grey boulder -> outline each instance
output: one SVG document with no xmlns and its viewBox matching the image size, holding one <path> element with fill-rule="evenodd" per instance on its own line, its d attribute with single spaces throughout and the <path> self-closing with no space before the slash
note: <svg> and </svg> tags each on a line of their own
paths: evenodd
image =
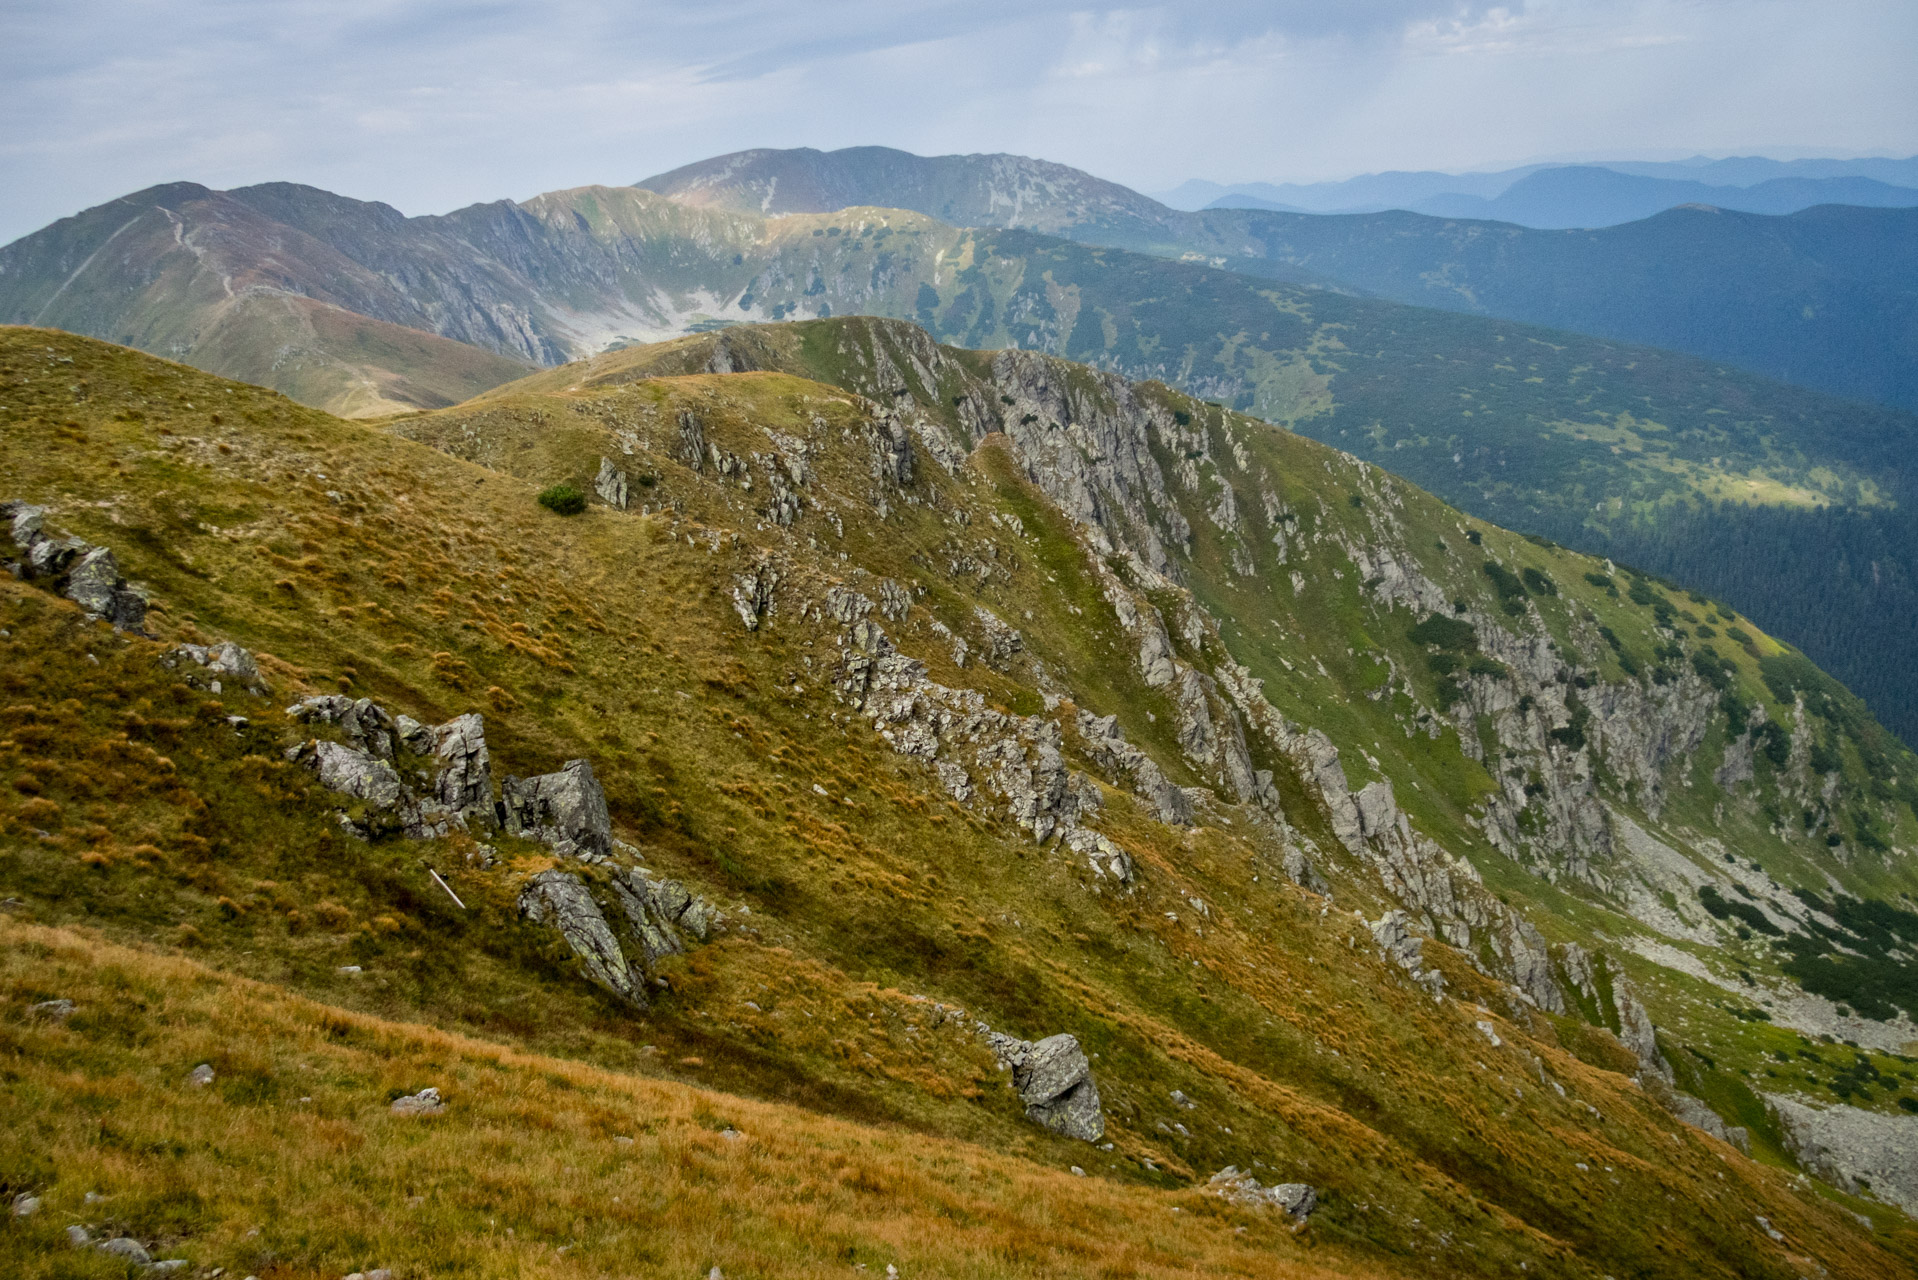
<svg viewBox="0 0 1918 1280">
<path fill-rule="evenodd" d="M 400 1097 L 391 1103 L 390 1109 L 393 1114 L 405 1116 L 428 1116 L 441 1114 L 445 1109 L 445 1105 L 436 1087 L 426 1087 L 416 1094 Z"/>
<path fill-rule="evenodd" d="M 491 827 L 495 819 L 490 768 L 490 756 L 484 736 L 483 718 L 476 713 L 467 713 L 428 731 L 436 768 L 433 784 L 433 799 L 465 824 Z"/>
<path fill-rule="evenodd" d="M 506 831 L 544 842 L 563 854 L 609 856 L 612 849 L 610 821 L 604 794 L 588 760 L 578 759 L 567 762 L 558 772 L 523 779 L 510 776 L 501 785 Z"/>
<path fill-rule="evenodd" d="M 597 475 L 594 482 L 594 489 L 598 496 L 609 505 L 623 510 L 628 507 L 629 495 L 627 474 L 615 466 L 610 458 L 602 457 Z"/>
<path fill-rule="evenodd" d="M 565 871 L 551 868 L 528 879 L 517 902 L 522 917 L 536 924 L 552 925 L 562 936 L 591 979 L 613 993 L 640 1005 L 645 1003 L 637 977 L 621 951 L 616 936 L 580 878 Z"/>
<path fill-rule="evenodd" d="M 993 1032 L 988 1040 L 1000 1060 L 1012 1069 L 1014 1086 L 1025 1106 L 1027 1118 L 1054 1132 L 1088 1142 L 1097 1142 L 1105 1133 L 1098 1091 L 1085 1053 L 1073 1035 L 1061 1033 L 1034 1043 Z"/>
<path fill-rule="evenodd" d="M 398 725 L 387 711 L 369 699 L 354 699 L 338 694 L 309 697 L 287 708 L 287 715 L 304 723 L 325 723 L 341 728 L 350 744 L 384 760 L 393 760 Z"/>
<path fill-rule="evenodd" d="M 632 930 L 640 942 L 648 968 L 663 957 L 687 950 L 682 931 L 702 943 L 719 924 L 719 913 L 704 899 L 693 894 L 678 882 L 653 875 L 643 868 L 633 867 L 612 879 L 613 888 Z"/>
<path fill-rule="evenodd" d="M 1277 1207 L 1302 1224 L 1316 1208 L 1317 1194 L 1313 1187 L 1302 1183 L 1287 1183 L 1263 1187 L 1257 1179 L 1233 1166 L 1228 1166 L 1209 1178 L 1206 1190 L 1235 1204 L 1250 1208 Z"/>
<path fill-rule="evenodd" d="M 404 788 L 398 775 L 386 761 L 364 751 L 329 741 L 318 740 L 309 744 L 312 763 L 322 784 L 334 791 L 362 801 L 375 809 L 395 809 L 403 798 Z"/>
<path fill-rule="evenodd" d="M 253 653 L 231 641 L 222 641 L 212 645 L 182 644 L 161 659 L 167 666 L 177 668 L 183 662 L 190 662 L 204 669 L 205 677 L 218 682 L 230 681 L 255 692 L 264 692 L 266 686 Z M 200 683 L 196 673 L 189 673 L 189 683 Z"/>
</svg>

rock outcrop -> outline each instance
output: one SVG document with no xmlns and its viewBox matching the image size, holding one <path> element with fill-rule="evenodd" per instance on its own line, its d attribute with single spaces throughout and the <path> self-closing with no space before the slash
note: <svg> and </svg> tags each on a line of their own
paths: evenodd
<svg viewBox="0 0 1918 1280">
<path fill-rule="evenodd" d="M 544 842 L 566 857 L 607 856 L 613 851 L 610 819 L 604 795 L 589 761 L 579 758 L 567 762 L 558 772 L 526 778 L 509 777 L 501 784 L 504 827 L 509 833 Z"/>
<path fill-rule="evenodd" d="M 1298 1223 L 1304 1223 L 1317 1206 L 1317 1191 L 1305 1183 L 1286 1183 L 1263 1187 L 1257 1179 L 1233 1166 L 1227 1166 L 1208 1179 L 1205 1191 L 1238 1205 L 1250 1208 L 1276 1207 Z"/>
<path fill-rule="evenodd" d="M 121 573 L 112 551 L 69 535 L 54 535 L 45 530 L 46 509 L 19 501 L 0 502 L 0 517 L 16 555 L 6 561 L 17 577 L 46 584 L 51 590 L 77 603 L 89 616 L 106 620 L 118 631 L 141 632 L 149 605 L 144 590 L 130 584 Z"/>
<path fill-rule="evenodd" d="M 618 996 L 642 1005 L 646 1002 L 642 987 L 601 910 L 577 875 L 557 868 L 538 873 L 526 882 L 517 901 L 521 916 L 533 923 L 549 925 L 559 932 L 582 965 L 588 977 Z"/>
<path fill-rule="evenodd" d="M 1104 1123 L 1098 1091 L 1087 1058 L 1075 1036 L 1062 1033 L 1032 1043 L 988 1030 L 985 1037 L 1002 1064 L 1013 1072 L 1013 1084 L 1026 1108 L 1027 1118 L 1058 1134 L 1094 1143 L 1104 1136 Z"/>
<path fill-rule="evenodd" d="M 624 511 L 629 506 L 629 488 L 627 474 L 617 467 L 610 458 L 602 457 L 594 482 L 595 493 L 608 505 Z"/>
<path fill-rule="evenodd" d="M 590 874 L 554 867 L 530 877 L 522 887 L 517 903 L 523 919 L 558 930 L 590 979 L 626 1001 L 643 1007 L 654 967 L 663 957 L 683 953 L 725 928 L 725 916 L 710 903 L 679 883 L 636 865 L 615 865 Z"/>
<path fill-rule="evenodd" d="M 1893 1115 L 1871 1112 L 1846 1105 L 1816 1106 L 1786 1095 L 1767 1095 L 1766 1102 L 1777 1117 L 1789 1147 L 1805 1167 L 1836 1186 L 1856 1195 L 1868 1188 L 1873 1195 L 1918 1217 L 1918 1115 Z"/>
<path fill-rule="evenodd" d="M 209 645 L 182 644 L 161 657 L 161 664 L 179 672 L 188 684 L 221 694 L 228 683 L 262 696 L 268 692 L 268 687 L 251 652 L 228 640 Z"/>
</svg>

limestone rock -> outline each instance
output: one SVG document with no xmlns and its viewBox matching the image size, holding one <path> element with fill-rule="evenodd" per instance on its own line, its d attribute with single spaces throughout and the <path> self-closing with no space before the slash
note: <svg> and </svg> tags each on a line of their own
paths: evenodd
<svg viewBox="0 0 1918 1280">
<path fill-rule="evenodd" d="M 777 568 L 769 558 L 758 562 L 746 573 L 735 577 L 732 594 L 735 609 L 748 631 L 757 631 L 763 616 L 771 611 L 774 603 L 774 590 L 781 576 Z"/>
<path fill-rule="evenodd" d="M 1250 1208 L 1277 1207 L 1299 1223 L 1305 1222 L 1317 1206 L 1316 1190 L 1307 1184 L 1291 1183 L 1263 1187 L 1255 1178 L 1233 1166 L 1227 1166 L 1209 1179 L 1205 1190 L 1232 1203 Z"/>
<path fill-rule="evenodd" d="M 1144 751 L 1129 743 L 1117 728 L 1115 716 L 1097 717 L 1081 709 L 1077 726 L 1085 743 L 1088 755 L 1098 764 L 1114 773 L 1131 775 L 1134 790 L 1148 805 L 1160 821 L 1180 825 L 1190 824 L 1193 815 L 1191 801 L 1182 789 L 1171 784 L 1157 765 Z"/>
<path fill-rule="evenodd" d="M 1805 1167 L 1845 1191 L 1856 1194 L 1868 1184 L 1872 1195 L 1918 1216 L 1918 1116 L 1875 1113 L 1846 1105 L 1814 1106 L 1800 1099 L 1782 1095 L 1768 1095 L 1765 1100 L 1777 1117 L 1789 1147 Z"/>
<path fill-rule="evenodd" d="M 143 1267 L 151 1266 L 153 1261 L 147 1249 L 138 1241 L 129 1237 L 115 1237 L 92 1243 L 95 1249 L 121 1259 L 128 1263 Z"/>
<path fill-rule="evenodd" d="M 1125 850 L 1102 834 L 1088 828 L 1078 827 L 1068 832 L 1065 842 L 1072 850 L 1086 857 L 1088 863 L 1095 872 L 1125 885 L 1133 883 L 1138 875 L 1135 864 Z"/>
<path fill-rule="evenodd" d="M 267 687 L 253 654 L 232 641 L 222 641 L 212 645 L 182 644 L 161 658 L 164 664 L 177 670 L 186 662 L 204 670 L 204 677 L 189 671 L 188 682 L 198 685 L 203 680 L 232 683 L 258 693 L 264 693 Z"/>
<path fill-rule="evenodd" d="M 428 1086 L 416 1094 L 400 1097 L 391 1103 L 390 1109 L 393 1114 L 405 1116 L 429 1116 L 441 1114 L 446 1108 L 437 1088 Z"/>
<path fill-rule="evenodd" d="M 490 771 L 490 756 L 485 739 L 483 718 L 478 713 L 466 713 L 413 738 L 430 746 L 437 767 L 432 782 L 432 800 L 459 819 L 460 825 L 490 827 L 496 822 Z"/>
<path fill-rule="evenodd" d="M 297 749 L 297 759 L 308 763 L 317 772 L 320 782 L 329 789 L 362 801 L 375 810 L 396 810 L 406 793 L 398 775 L 386 761 L 366 751 L 325 740 L 314 740 Z"/>
<path fill-rule="evenodd" d="M 1020 632 L 1007 624 L 995 614 L 982 606 L 976 606 L 974 612 L 984 634 L 984 652 L 987 663 L 997 668 L 1003 667 L 1023 650 L 1023 638 Z"/>
<path fill-rule="evenodd" d="M 629 500 L 627 475 L 616 466 L 610 458 L 602 457 L 594 483 L 594 489 L 598 496 L 610 506 L 623 510 L 627 509 Z"/>
<path fill-rule="evenodd" d="M 20 560 L 15 562 L 20 577 L 45 581 L 55 591 L 78 603 L 90 616 L 107 620 L 116 630 L 141 632 L 148 607 L 146 594 L 122 577 L 112 551 L 71 536 L 54 537 L 44 531 L 46 509 L 17 501 L 0 502 L 0 522 L 4 522 Z"/>
<path fill-rule="evenodd" d="M 644 1004 L 643 994 L 609 924 L 579 878 L 565 871 L 551 868 L 528 879 L 517 902 L 522 917 L 536 924 L 549 924 L 560 932 L 589 976 L 608 990 L 635 1003 Z"/>
<path fill-rule="evenodd" d="M 704 942 L 722 921 L 719 913 L 708 901 L 693 894 L 678 882 L 655 875 L 642 868 L 633 867 L 614 877 L 612 883 L 625 915 L 644 952 L 644 963 L 649 967 L 665 956 L 687 950 L 682 932 Z"/>
<path fill-rule="evenodd" d="M 502 801 L 507 832 L 546 842 L 563 854 L 608 856 L 612 849 L 610 821 L 604 794 L 588 760 L 570 760 L 557 772 L 523 779 L 509 776 L 502 785 Z"/>
<path fill-rule="evenodd" d="M 68 998 L 59 998 L 53 1000 L 36 1003 L 29 1007 L 29 1012 L 37 1016 L 57 1021 L 63 1021 L 72 1015 L 76 1008 L 75 1002 Z"/>
<path fill-rule="evenodd" d="M 1620 1023 L 1619 1040 L 1638 1057 L 1641 1071 L 1656 1077 L 1668 1084 L 1674 1079 L 1672 1069 L 1663 1057 L 1657 1045 L 1656 1030 L 1647 1011 L 1629 982 L 1622 975 L 1615 972 L 1612 981 L 1614 1002 Z"/>
<path fill-rule="evenodd" d="M 1031 1043 L 998 1033 L 988 1033 L 988 1042 L 1001 1061 L 1012 1069 L 1013 1082 L 1026 1109 L 1027 1118 L 1065 1136 L 1096 1143 L 1105 1133 L 1099 1096 L 1087 1058 L 1075 1036 L 1062 1033 Z"/>
<path fill-rule="evenodd" d="M 304 723 L 324 723 L 341 728 L 350 744 L 382 760 L 391 761 L 395 755 L 394 745 L 398 726 L 391 715 L 371 699 L 352 699 L 342 694 L 308 697 L 285 709 L 289 716 Z"/>
<path fill-rule="evenodd" d="M 188 1082 L 197 1087 L 205 1087 L 210 1085 L 215 1078 L 215 1072 L 209 1063 L 201 1063 L 191 1070 L 187 1078 Z"/>
</svg>

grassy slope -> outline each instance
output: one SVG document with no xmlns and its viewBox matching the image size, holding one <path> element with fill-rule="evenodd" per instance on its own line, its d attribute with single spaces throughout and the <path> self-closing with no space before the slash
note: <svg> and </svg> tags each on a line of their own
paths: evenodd
<svg viewBox="0 0 1918 1280">
<path fill-rule="evenodd" d="M 124 1276 L 125 1264 L 65 1249 L 67 1221 L 157 1242 L 156 1254 L 258 1275 L 335 1275 L 382 1265 L 401 1275 L 659 1275 L 824 1276 L 895 1265 L 910 1275 L 1212 1275 L 1293 1277 L 1394 1275 L 1335 1247 L 1307 1250 L 1270 1219 L 1197 1194 L 1084 1178 L 959 1142 L 929 1146 L 911 1134 L 526 1052 L 509 1045 L 345 1011 L 184 959 L 105 943 L 91 934 L 0 921 L 0 995 L 10 1006 L 58 991 L 81 1006 L 69 1021 L 11 1020 L 0 1031 L 10 1123 L 1 1142 L 9 1183 L 58 1181 L 39 1215 L 0 1227 L 0 1260 L 12 1275 Z M 384 1103 L 430 1082 L 440 1089 L 450 1110 L 427 1120 L 391 1116 Z M 214 1066 L 214 1084 L 197 1091 L 184 1078 L 201 1061 Z"/>
<path fill-rule="evenodd" d="M 511 450 L 514 476 L 133 354 L 58 335 L 10 331 L 5 354 L 16 408 L 0 469 L 8 492 L 58 504 L 60 523 L 114 547 L 163 602 L 162 635 L 227 635 L 271 655 L 277 706 L 299 686 L 364 691 L 425 719 L 483 709 L 499 772 L 536 772 L 581 753 L 599 764 L 619 826 L 658 866 L 753 912 L 754 926 L 668 967 L 673 991 L 639 1019 L 568 980 L 550 941 L 512 922 L 512 882 L 541 859 L 508 843 L 495 873 L 463 866 L 458 845 L 356 844 L 333 830 L 324 798 L 273 754 L 291 731 L 269 705 L 188 695 L 150 663 L 151 645 L 113 642 L 31 587 L 6 584 L 12 773 L 1 876 L 31 918 L 87 924 L 112 938 L 197 948 L 208 962 L 371 1013 L 454 1028 L 631 1073 L 668 1074 L 909 1131 L 980 1142 L 1037 1163 L 1170 1190 L 1229 1161 L 1318 1183 L 1328 1198 L 1311 1234 L 1345 1271 L 1442 1264 L 1461 1274 L 1506 1274 L 1519 1259 L 1560 1271 L 1795 1275 L 1787 1254 L 1748 1229 L 1762 1211 L 1836 1275 L 1886 1274 L 1914 1247 L 1893 1227 L 1874 1241 L 1811 1192 L 1676 1125 L 1617 1073 L 1617 1046 L 1577 1025 L 1436 1006 L 1375 961 L 1345 886 L 1339 910 L 1280 882 L 1245 826 L 1168 832 L 1110 793 L 1111 832 L 1148 868 L 1146 887 L 1126 901 L 1091 893 L 1084 872 L 994 822 L 958 812 L 860 725 L 836 728 L 807 661 L 830 635 L 785 616 L 755 637 L 741 632 L 722 588 L 751 550 L 701 530 L 731 528 L 750 545 L 752 498 L 697 479 L 650 447 L 681 406 L 697 407 L 724 448 L 764 447 L 764 425 L 803 433 L 823 418 L 820 494 L 854 517 L 869 483 L 861 454 L 831 445 L 862 413 L 836 390 L 774 375 L 653 380 L 603 398 L 507 396 L 438 421 L 449 442 Z M 999 548 L 1008 574 L 981 598 L 1021 626 L 1049 663 L 1101 636 L 1065 526 L 987 450 L 973 480 L 948 479 L 922 459 L 921 504 L 849 518 L 843 544 L 815 512 L 794 531 L 876 573 L 925 580 L 928 611 L 962 626 L 973 599 L 913 563 L 955 537 L 937 511 L 1014 509 L 1034 519 L 1032 540 Z M 1117 1151 L 1104 1156 L 1027 1127 L 971 1036 L 915 1030 L 914 993 L 959 1001 L 992 1024 L 1030 1036 L 1071 1028 L 1096 1053 Z M 530 502 L 540 483 L 589 470 L 620 427 L 638 432 L 675 517 L 550 517 Z M 1038 708 L 1017 680 L 941 665 L 918 612 L 897 634 L 944 679 Z M 1154 741 L 1147 696 L 1111 661 L 1085 693 Z M 1335 691 L 1358 666 L 1326 647 L 1335 678 L 1285 695 L 1344 740 Z M 1286 450 L 1301 503 L 1323 451 L 1283 436 L 1259 447 Z M 313 1220 L 298 1266 L 350 1247 L 347 1228 Z M 422 856 L 449 873 L 473 912 L 455 913 L 424 878 Z M 1203 931 L 1165 918 L 1191 894 L 1213 904 Z M 1568 1100 L 1529 1086 L 1532 1054 L 1569 1089 Z M 1602 1196 L 1569 1170 L 1568 1149 L 1612 1181 Z M 1461 993 L 1501 1000 L 1466 967 L 1447 964 Z M 83 366 L 92 394 L 75 406 L 65 358 Z M 1509 1047 L 1494 1051 L 1470 1027 L 1493 1016 Z M 1201 1101 L 1196 1117 L 1163 1101 L 1173 1087 Z M 841 562 L 823 555 L 805 571 L 820 586 Z M 254 717 L 244 736 L 220 726 L 231 709 Z M 1018 1273 L 1018 1259 L 994 1259 L 981 1272 Z"/>
</svg>

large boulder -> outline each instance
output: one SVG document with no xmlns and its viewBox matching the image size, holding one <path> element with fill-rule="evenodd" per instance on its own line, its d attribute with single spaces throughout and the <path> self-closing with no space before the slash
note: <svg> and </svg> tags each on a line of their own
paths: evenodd
<svg viewBox="0 0 1918 1280">
<path fill-rule="evenodd" d="M 678 882 L 660 877 L 640 867 L 631 867 L 613 878 L 612 885 L 635 935 L 639 940 L 649 967 L 663 957 L 687 950 L 683 934 L 690 934 L 695 940 L 704 942 L 721 921 L 718 912 L 706 900 L 693 894 Z"/>
<path fill-rule="evenodd" d="M 627 475 L 616 466 L 610 458 L 602 457 L 594 483 L 595 493 L 609 505 L 623 510 L 629 505 L 629 488 Z"/>
<path fill-rule="evenodd" d="M 318 740 L 299 750 L 310 750 L 310 759 L 322 784 L 332 790 L 359 800 L 372 808 L 383 810 L 397 809 L 406 797 L 406 791 L 398 775 L 389 764 L 365 751 L 328 741 Z"/>
<path fill-rule="evenodd" d="M 1002 1063 L 1012 1068 L 1014 1086 L 1026 1108 L 1027 1118 L 1065 1136 L 1096 1143 L 1104 1134 L 1103 1116 L 1098 1092 L 1087 1058 L 1075 1036 L 1061 1033 L 1033 1043 L 996 1033 L 990 1033 L 989 1042 Z"/>
<path fill-rule="evenodd" d="M 547 843 L 558 852 L 574 857 L 586 855 L 609 856 L 612 848 L 610 820 L 603 791 L 588 760 L 578 759 L 567 762 L 558 772 L 521 779 L 510 775 L 501 786 L 506 831 Z"/>
<path fill-rule="evenodd" d="M 172 669 L 181 670 L 189 684 L 221 690 L 229 682 L 257 693 L 264 693 L 267 686 L 253 654 L 232 641 L 222 641 L 211 645 L 183 644 L 163 655 L 161 662 Z"/>
<path fill-rule="evenodd" d="M 463 825 L 489 827 L 496 822 L 490 771 L 490 756 L 485 739 L 483 718 L 478 713 L 466 713 L 430 730 L 430 744 L 436 767 L 432 785 L 433 799 Z"/>
<path fill-rule="evenodd" d="M 637 1004 L 646 1003 L 638 978 L 619 947 L 616 936 L 583 883 L 574 874 L 552 868 L 528 879 L 517 901 L 521 916 L 534 923 L 551 925 L 559 931 L 590 977 L 611 992 Z"/>
</svg>

